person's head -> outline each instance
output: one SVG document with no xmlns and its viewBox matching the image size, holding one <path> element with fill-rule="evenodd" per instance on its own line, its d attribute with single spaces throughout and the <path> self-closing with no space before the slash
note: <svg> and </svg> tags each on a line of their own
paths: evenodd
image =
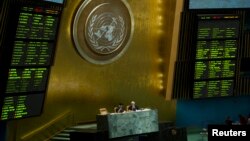
<svg viewBox="0 0 250 141">
<path fill-rule="evenodd" d="M 131 105 L 135 105 L 135 102 L 133 101 L 131 101 Z"/>
<path fill-rule="evenodd" d="M 120 102 L 118 106 L 120 107 L 123 107 L 123 104 L 121 103 Z"/>
</svg>

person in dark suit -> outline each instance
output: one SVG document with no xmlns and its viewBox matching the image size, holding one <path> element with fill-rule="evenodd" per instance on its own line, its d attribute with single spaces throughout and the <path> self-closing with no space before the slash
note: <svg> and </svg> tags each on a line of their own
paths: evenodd
<svg viewBox="0 0 250 141">
<path fill-rule="evenodd" d="M 241 114 L 239 114 L 238 117 L 239 117 L 239 121 L 240 125 L 246 125 L 247 123 L 247 118 Z"/>
<path fill-rule="evenodd" d="M 118 103 L 120 104 L 116 107 L 115 108 L 115 112 L 117 113 L 121 113 L 125 112 L 125 109 L 123 104 L 122 103 Z"/>
<path fill-rule="evenodd" d="M 225 124 L 228 125 L 232 125 L 233 122 L 230 116 L 226 116 L 228 117 L 225 119 Z"/>
<path fill-rule="evenodd" d="M 247 124 L 250 125 L 250 112 L 247 119 Z"/>
<path fill-rule="evenodd" d="M 127 110 L 130 111 L 134 111 L 139 110 L 139 108 L 135 103 L 134 101 L 131 101 L 131 104 L 129 105 Z"/>
</svg>

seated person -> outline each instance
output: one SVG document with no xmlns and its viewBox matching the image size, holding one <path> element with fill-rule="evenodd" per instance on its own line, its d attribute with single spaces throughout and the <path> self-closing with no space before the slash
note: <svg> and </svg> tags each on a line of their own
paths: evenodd
<svg viewBox="0 0 250 141">
<path fill-rule="evenodd" d="M 115 112 L 117 113 L 121 113 L 125 112 L 125 109 L 123 104 L 122 103 L 118 103 L 120 104 L 116 107 L 115 108 Z"/>
<path fill-rule="evenodd" d="M 246 125 L 247 123 L 247 118 L 240 114 L 237 116 L 239 117 L 239 121 L 240 125 Z"/>
<path fill-rule="evenodd" d="M 131 101 L 131 104 L 129 105 L 127 110 L 130 111 L 134 111 L 139 110 L 139 108 L 135 103 L 134 101 Z"/>
<path fill-rule="evenodd" d="M 227 116 L 226 120 L 225 118 L 225 124 L 228 125 L 232 125 L 233 121 L 232 121 L 230 116 Z"/>
<path fill-rule="evenodd" d="M 247 124 L 250 125 L 250 115 L 249 113 L 247 120 Z"/>
</svg>

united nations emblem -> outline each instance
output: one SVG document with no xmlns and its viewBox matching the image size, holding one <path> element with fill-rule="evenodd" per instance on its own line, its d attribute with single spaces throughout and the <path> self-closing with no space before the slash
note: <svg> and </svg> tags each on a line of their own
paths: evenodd
<svg viewBox="0 0 250 141">
<path fill-rule="evenodd" d="M 130 40 L 131 40 L 133 31 L 133 17 L 130 11 L 129 5 L 127 4 L 125 0 L 87 0 L 82 3 L 77 12 L 75 18 L 73 26 L 73 37 L 76 48 L 78 52 L 82 57 L 91 62 L 97 64 L 105 64 L 110 63 L 119 58 L 125 51 L 128 48 Z"/>
<path fill-rule="evenodd" d="M 101 54 L 107 54 L 111 53 L 117 49 L 121 44 L 125 36 L 125 26 L 124 19 L 120 16 L 116 17 L 116 16 L 109 13 L 102 13 L 104 14 L 97 15 L 93 15 L 87 24 L 87 41 L 93 51 L 94 51 Z"/>
</svg>

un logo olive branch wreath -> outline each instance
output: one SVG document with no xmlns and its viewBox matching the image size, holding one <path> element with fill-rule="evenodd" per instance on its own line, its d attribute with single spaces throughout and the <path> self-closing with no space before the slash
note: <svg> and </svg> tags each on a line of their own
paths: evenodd
<svg viewBox="0 0 250 141">
<path fill-rule="evenodd" d="M 112 22 L 107 26 L 103 26 L 99 28 L 103 28 L 101 33 L 99 29 L 98 32 L 94 33 L 94 26 L 97 20 L 98 15 L 93 15 L 90 21 L 90 23 L 88 28 L 88 32 L 87 34 L 89 38 L 89 40 L 91 44 L 95 49 L 101 51 L 99 52 L 104 52 L 104 50 L 107 50 L 109 52 L 112 50 L 116 49 L 117 47 L 122 41 L 124 37 L 125 25 L 125 23 L 122 17 L 120 16 L 118 17 L 118 21 L 117 23 L 117 18 L 112 17 Z M 110 32 L 106 37 L 108 41 L 114 40 L 112 41 L 112 45 L 106 45 L 108 46 L 100 45 L 100 42 L 99 44 L 98 39 L 103 38 L 103 35 L 108 33 L 108 31 Z M 118 35 L 118 36 L 113 38 L 113 29 L 118 23 L 119 21 L 120 27 L 120 31 Z M 94 37 L 96 36 L 97 38 Z"/>
</svg>

